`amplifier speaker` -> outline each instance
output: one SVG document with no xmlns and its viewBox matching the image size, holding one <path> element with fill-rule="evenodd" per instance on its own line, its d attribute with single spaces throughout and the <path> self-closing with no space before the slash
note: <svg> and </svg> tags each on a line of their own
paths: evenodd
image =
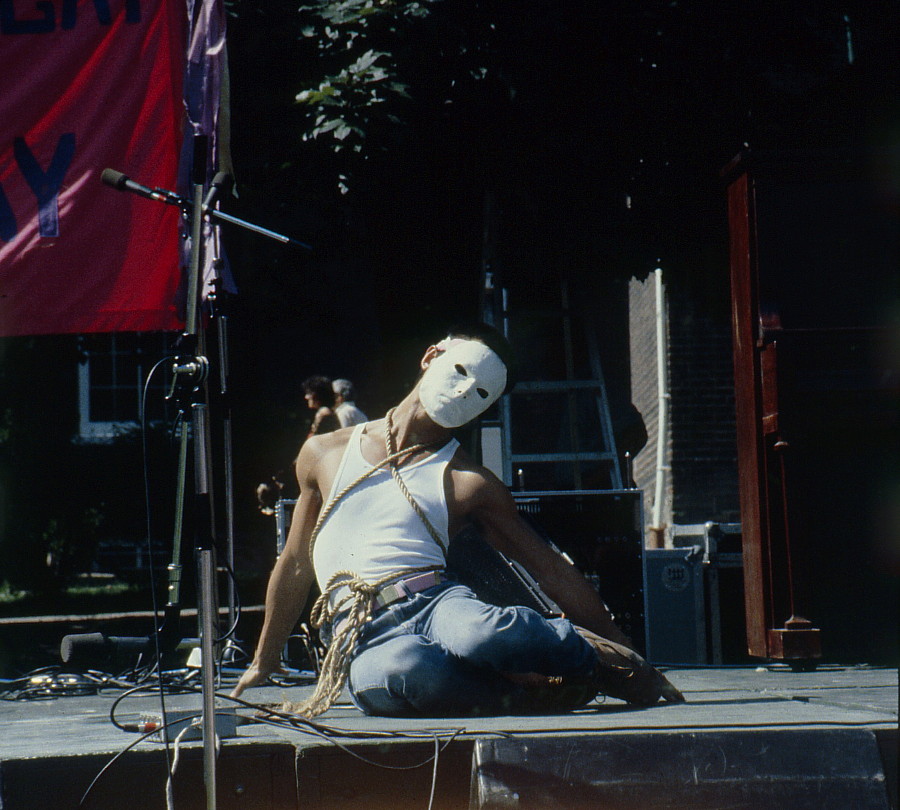
<svg viewBox="0 0 900 810">
<path fill-rule="evenodd" d="M 701 558 L 690 549 L 646 549 L 645 556 L 647 614 L 649 619 L 647 631 L 647 659 L 656 664 L 704 664 L 708 662 L 706 645 L 707 631 L 705 619 L 703 570 Z"/>
<path fill-rule="evenodd" d="M 644 556 L 645 576 L 645 595 L 648 659 L 655 664 L 710 665 L 750 663 L 747 650 L 741 543 L 741 524 L 705 524 L 674 526 L 673 549 L 647 549 Z"/>
</svg>

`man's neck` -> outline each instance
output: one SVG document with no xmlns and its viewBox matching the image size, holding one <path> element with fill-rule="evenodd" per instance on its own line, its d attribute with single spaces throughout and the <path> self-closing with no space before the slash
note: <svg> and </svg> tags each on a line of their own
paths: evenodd
<svg viewBox="0 0 900 810">
<path fill-rule="evenodd" d="M 399 450 L 419 444 L 431 444 L 445 441 L 450 438 L 450 431 L 434 423 L 426 414 L 419 401 L 415 388 L 409 395 L 402 400 L 394 410 L 392 416 L 393 437 L 395 448 Z"/>
</svg>

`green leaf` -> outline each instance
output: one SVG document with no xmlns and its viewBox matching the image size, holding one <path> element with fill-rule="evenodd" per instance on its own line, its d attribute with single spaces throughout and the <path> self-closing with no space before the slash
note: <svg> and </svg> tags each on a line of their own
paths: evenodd
<svg viewBox="0 0 900 810">
<path fill-rule="evenodd" d="M 393 93 L 404 98 L 410 98 L 408 91 L 408 85 L 398 82 L 392 82 L 386 85 L 387 89 Z"/>
<path fill-rule="evenodd" d="M 341 118 L 334 118 L 317 127 L 318 134 L 323 134 L 334 130 L 342 126 L 346 126 L 346 122 Z"/>
<path fill-rule="evenodd" d="M 381 56 L 387 56 L 387 53 L 369 50 L 357 59 L 357 61 L 350 65 L 348 69 L 350 72 L 358 74 L 362 73 L 372 66 Z"/>
</svg>

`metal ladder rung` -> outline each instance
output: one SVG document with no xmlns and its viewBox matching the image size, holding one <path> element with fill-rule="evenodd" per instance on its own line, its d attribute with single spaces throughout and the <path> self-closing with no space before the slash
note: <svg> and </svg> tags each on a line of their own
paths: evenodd
<svg viewBox="0 0 900 810">
<path fill-rule="evenodd" d="M 561 380 L 520 380 L 510 395 L 502 397 L 499 404 L 500 438 L 499 442 L 502 461 L 502 479 L 511 486 L 515 465 L 522 463 L 570 463 L 573 467 L 574 489 L 582 489 L 582 472 L 579 465 L 584 462 L 602 462 L 607 464 L 611 489 L 621 489 L 623 484 L 596 334 L 588 314 L 583 312 L 573 312 L 569 302 L 568 281 L 560 280 L 560 308 L 551 310 L 526 307 L 513 311 L 509 304 L 507 289 L 496 287 L 492 270 L 486 277 L 485 290 L 490 294 L 490 304 L 500 304 L 500 312 L 489 312 L 485 319 L 494 324 L 498 313 L 507 334 L 511 316 L 546 321 L 561 321 L 566 378 Z M 567 446 L 575 448 L 573 452 L 515 454 L 511 450 L 514 434 L 512 397 L 523 394 L 527 395 L 562 394 L 567 395 L 563 415 L 569 418 L 559 424 L 568 425 L 569 439 Z M 595 401 L 603 451 L 582 451 L 577 448 L 584 444 L 579 425 L 580 416 L 578 409 L 584 397 L 576 396 L 582 392 L 589 392 Z M 588 358 L 593 380 L 575 380 L 575 360 L 573 348 L 573 321 L 576 317 L 581 323 L 588 350 Z M 495 301 L 493 294 L 499 289 L 499 299 Z"/>
<path fill-rule="evenodd" d="M 603 382 L 599 380 L 561 380 L 559 381 L 522 381 L 517 383 L 514 389 L 511 393 L 514 395 L 522 393 L 528 393 L 567 392 L 574 389 L 581 390 L 601 390 L 603 387 Z"/>
<path fill-rule="evenodd" d="M 618 462 L 615 454 L 606 452 L 588 451 L 583 452 L 571 453 L 510 454 L 510 461 L 528 462 L 532 463 L 549 462 L 588 461 L 599 461 Z"/>
</svg>

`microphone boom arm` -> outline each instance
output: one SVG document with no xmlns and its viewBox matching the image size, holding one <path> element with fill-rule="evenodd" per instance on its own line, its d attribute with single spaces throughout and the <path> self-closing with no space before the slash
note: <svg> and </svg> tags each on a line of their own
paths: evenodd
<svg viewBox="0 0 900 810">
<path fill-rule="evenodd" d="M 178 206 L 189 220 L 192 215 L 195 203 L 170 190 L 159 188 L 149 188 L 133 181 L 123 173 L 107 168 L 101 174 L 102 182 L 120 191 L 126 191 L 164 204 Z M 212 206 L 216 195 L 208 195 L 202 205 L 202 213 L 212 220 L 232 224 L 287 245 L 291 245 L 309 251 L 313 250 L 311 245 L 220 211 Z M 211 189 L 219 187 L 214 183 Z M 219 186 L 224 184 L 220 181 Z"/>
</svg>

